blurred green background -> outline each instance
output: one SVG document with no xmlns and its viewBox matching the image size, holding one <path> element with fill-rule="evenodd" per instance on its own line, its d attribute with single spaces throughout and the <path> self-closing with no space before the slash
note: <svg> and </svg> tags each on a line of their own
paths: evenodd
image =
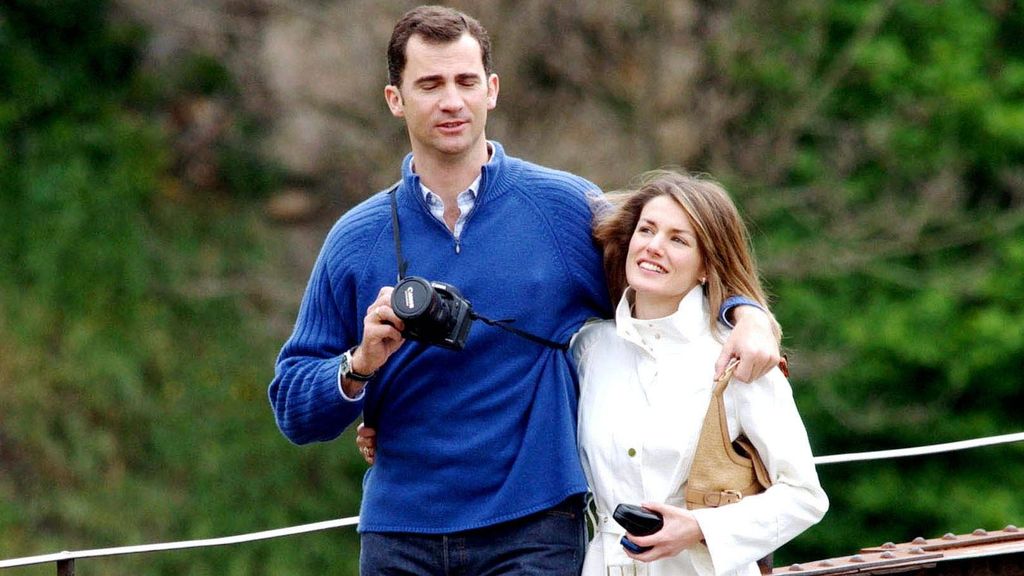
<svg viewBox="0 0 1024 576">
<path fill-rule="evenodd" d="M 232 535 L 356 515 L 363 469 L 349 433 L 334 443 L 295 448 L 278 433 L 265 396 L 277 350 L 288 336 L 310 267 L 329 224 L 349 206 L 395 179 L 407 145 L 403 127 L 383 107 L 384 49 L 393 21 L 415 3 L 306 0 L 171 1 L 8 0 L 0 5 L 0 557 Z M 479 2 L 453 3 L 479 17 L 492 34 L 503 91 L 487 133 L 514 154 L 585 175 L 607 189 L 624 188 L 639 171 L 668 165 L 709 172 L 727 184 L 753 228 L 755 248 L 784 331 L 798 402 L 818 455 L 907 447 L 1022 431 L 1024 378 L 1024 7 L 1010 0 L 646 2 Z M 832 506 L 825 520 L 777 553 L 776 564 L 851 554 L 862 546 L 1024 523 L 1024 446 L 1020 443 L 933 456 L 819 467 Z M 222 548 L 78 562 L 79 574 L 356 574 L 358 543 L 353 529 L 344 529 Z M 9 573 L 53 574 L 52 564 Z"/>
</svg>

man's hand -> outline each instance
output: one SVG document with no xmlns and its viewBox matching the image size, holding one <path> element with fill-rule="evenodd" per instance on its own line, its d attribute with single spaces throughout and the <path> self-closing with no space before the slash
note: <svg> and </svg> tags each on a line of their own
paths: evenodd
<svg viewBox="0 0 1024 576">
<path fill-rule="evenodd" d="M 739 358 L 739 364 L 734 372 L 734 378 L 744 382 L 749 382 L 761 377 L 778 365 L 781 358 L 774 317 L 752 306 L 739 306 L 733 310 L 735 326 L 725 343 L 715 368 L 715 379 L 719 378 L 732 358 Z"/>
<path fill-rule="evenodd" d="M 359 374 L 372 374 L 384 364 L 387 360 L 404 342 L 401 332 L 405 325 L 389 305 L 393 287 L 386 286 L 381 288 L 375 301 L 368 307 L 364 322 L 363 338 L 352 355 L 352 369 Z M 345 379 L 342 384 L 345 394 L 351 398 L 356 397 L 366 383 Z"/>
<path fill-rule="evenodd" d="M 388 286 L 381 288 L 376 300 L 368 307 L 364 322 L 363 340 L 353 355 L 353 368 L 358 372 L 366 374 L 374 372 L 384 364 L 387 360 L 401 345 L 404 341 L 401 332 L 404 328 L 404 323 L 394 312 L 390 304 L 393 287 Z"/>
</svg>

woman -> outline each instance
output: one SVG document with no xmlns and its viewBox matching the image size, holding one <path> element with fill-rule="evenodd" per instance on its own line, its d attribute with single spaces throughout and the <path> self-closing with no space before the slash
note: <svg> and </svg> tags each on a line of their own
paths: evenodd
<svg viewBox="0 0 1024 576">
<path fill-rule="evenodd" d="M 827 510 L 827 498 L 819 485 L 807 437 L 786 379 L 777 368 L 749 384 L 733 383 L 724 394 L 730 436 L 747 435 L 765 461 L 773 484 L 767 491 L 726 506 L 690 511 L 684 507 L 684 488 L 711 395 L 716 360 L 726 333 L 709 310 L 716 310 L 727 294 L 746 294 L 766 305 L 750 251 L 746 229 L 727 193 L 715 182 L 683 174 L 661 171 L 647 174 L 638 190 L 618 195 L 615 208 L 598 219 L 593 234 L 604 250 L 605 268 L 612 297 L 619 302 L 615 319 L 590 323 L 579 332 L 572 346 L 579 372 L 581 390 L 578 438 L 581 459 L 597 505 L 596 533 L 588 548 L 584 575 L 655 574 L 759 574 L 755 562 L 818 521 Z M 636 545 L 652 548 L 636 555 L 619 545 L 624 531 L 610 516 L 618 503 L 639 504 L 664 516 L 664 528 L 650 536 L 629 536 Z"/>
</svg>

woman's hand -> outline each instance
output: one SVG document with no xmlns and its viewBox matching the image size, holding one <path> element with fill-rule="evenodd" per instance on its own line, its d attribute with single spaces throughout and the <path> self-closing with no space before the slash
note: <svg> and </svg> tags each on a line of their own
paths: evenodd
<svg viewBox="0 0 1024 576">
<path fill-rule="evenodd" d="M 356 439 L 356 444 L 360 452 L 367 464 L 372 466 L 375 461 L 375 455 L 376 441 L 375 437 L 376 433 L 375 429 L 367 427 L 361 422 L 357 428 Z"/>
<path fill-rule="evenodd" d="M 648 562 L 676 556 L 682 551 L 702 541 L 704 537 L 700 527 L 693 515 L 684 508 L 659 503 L 643 502 L 642 507 L 662 514 L 664 523 L 662 529 L 654 534 L 642 537 L 629 535 L 629 540 L 640 546 L 649 546 L 653 548 L 641 554 L 637 554 L 624 550 L 628 556 L 639 561 Z"/>
</svg>

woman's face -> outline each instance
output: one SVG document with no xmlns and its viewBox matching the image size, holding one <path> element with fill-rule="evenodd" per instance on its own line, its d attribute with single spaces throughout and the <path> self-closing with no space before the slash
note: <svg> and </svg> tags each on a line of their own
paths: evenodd
<svg viewBox="0 0 1024 576">
<path fill-rule="evenodd" d="M 705 275 L 703 262 L 692 223 L 683 208 L 671 196 L 661 195 L 650 200 L 644 207 L 630 241 L 626 264 L 626 281 L 636 292 L 635 313 L 638 318 L 657 318 L 669 315 L 675 312 L 682 297 L 700 283 L 701 277 Z"/>
</svg>

